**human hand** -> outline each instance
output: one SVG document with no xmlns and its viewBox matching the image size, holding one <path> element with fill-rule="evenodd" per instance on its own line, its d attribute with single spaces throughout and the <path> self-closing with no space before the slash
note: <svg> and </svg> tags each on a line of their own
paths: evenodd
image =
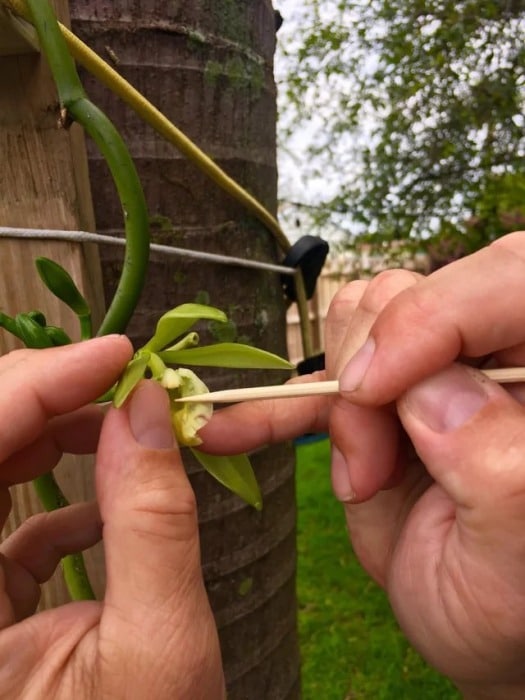
<svg viewBox="0 0 525 700">
<path fill-rule="evenodd" d="M 488 356 L 494 365 L 525 364 L 525 307 L 519 304 L 525 287 L 525 232 L 502 238 L 489 248 L 450 265 L 426 278 L 400 271 L 383 274 L 370 283 L 352 283 L 338 294 L 330 310 L 325 334 L 327 377 L 340 377 L 342 397 L 259 402 L 221 411 L 202 433 L 205 449 L 224 449 L 224 433 L 235 420 L 235 449 L 247 449 L 309 431 L 329 429 L 333 443 L 332 478 L 336 494 L 343 501 L 354 548 L 365 567 L 386 589 L 399 622 L 413 644 L 432 664 L 452 679 L 468 698 L 524 698 L 525 678 L 522 662 L 525 646 L 525 468 L 523 389 L 518 385 L 508 391 L 454 360 L 476 363 Z M 372 338 L 359 354 L 354 354 L 367 338 Z"/>
<path fill-rule="evenodd" d="M 31 518 L 0 547 L 0 698 L 80 698 L 163 698 L 219 700 L 224 697 L 224 683 L 217 634 L 201 575 L 195 499 L 173 440 L 166 393 L 154 383 L 142 382 L 122 410 L 111 409 L 105 419 L 97 406 L 87 406 L 114 383 L 133 353 L 125 337 L 110 336 L 65 347 L 34 351 L 17 351 L 0 358 L 2 438 L 0 442 L 0 517 L 4 523 L 10 508 L 8 486 L 51 470 L 63 452 L 92 453 L 97 447 L 96 484 L 98 504 L 80 504 Z M 62 556 L 90 546 L 99 540 L 103 529 L 108 584 L 103 602 L 76 602 L 33 615 L 39 596 L 39 585 L 50 577 Z"/>
</svg>

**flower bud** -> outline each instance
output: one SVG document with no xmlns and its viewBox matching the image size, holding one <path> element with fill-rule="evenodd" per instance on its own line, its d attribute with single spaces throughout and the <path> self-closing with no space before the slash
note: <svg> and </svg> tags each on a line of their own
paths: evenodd
<svg viewBox="0 0 525 700">
<path fill-rule="evenodd" d="M 67 271 L 54 261 L 44 257 L 38 257 L 35 262 L 39 274 L 43 282 L 51 292 L 73 310 L 77 316 L 89 316 L 90 312 L 89 305 L 78 289 L 74 281 Z"/>
</svg>

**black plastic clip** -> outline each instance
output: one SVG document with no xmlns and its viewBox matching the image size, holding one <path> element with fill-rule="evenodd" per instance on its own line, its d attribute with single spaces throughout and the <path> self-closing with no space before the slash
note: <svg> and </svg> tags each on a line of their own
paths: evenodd
<svg viewBox="0 0 525 700">
<path fill-rule="evenodd" d="M 310 235 L 305 235 L 295 242 L 287 253 L 282 263 L 285 266 L 301 269 L 303 276 L 307 300 L 313 296 L 318 278 L 326 260 L 329 251 L 329 247 L 328 243 L 319 237 Z M 290 275 L 281 275 L 281 279 L 284 291 L 289 300 L 296 301 L 295 278 Z"/>
</svg>

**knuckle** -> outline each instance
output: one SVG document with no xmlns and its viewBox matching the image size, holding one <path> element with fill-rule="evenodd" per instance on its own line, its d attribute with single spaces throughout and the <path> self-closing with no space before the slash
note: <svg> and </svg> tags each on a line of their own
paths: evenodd
<svg viewBox="0 0 525 700">
<path fill-rule="evenodd" d="M 515 231 L 499 238 L 498 238 L 490 243 L 490 247 L 497 248 L 501 247 L 508 248 L 508 247 L 515 248 L 515 247 L 520 248 L 525 245 L 525 230 Z"/>
<path fill-rule="evenodd" d="M 348 318 L 356 309 L 369 283 L 363 280 L 357 280 L 349 283 L 338 290 L 333 297 L 330 303 L 327 316 L 327 320 L 336 324 Z"/>
<path fill-rule="evenodd" d="M 133 509 L 137 515 L 135 529 L 158 537 L 182 541 L 188 541 L 193 539 L 197 532 L 197 504 L 195 495 L 188 481 L 176 478 L 176 474 L 153 477 L 142 483 L 140 490 L 136 494 Z"/>
<path fill-rule="evenodd" d="M 38 533 L 47 529 L 51 519 L 51 514 L 47 512 L 41 512 L 43 513 L 32 514 L 24 521 L 20 525 L 17 529 L 17 535 L 21 538 L 30 539 Z"/>
<path fill-rule="evenodd" d="M 390 269 L 380 273 L 370 281 L 362 300 L 362 305 L 365 309 L 374 313 L 378 313 L 395 297 L 400 293 L 413 286 L 422 279 L 422 276 L 411 271 L 399 269 Z"/>
<path fill-rule="evenodd" d="M 424 328 L 428 343 L 437 343 L 437 335 L 443 337 L 446 329 L 448 334 L 456 331 L 455 325 L 449 323 L 447 329 L 443 326 L 442 315 L 443 299 L 438 290 L 423 284 L 409 287 L 401 292 L 387 304 L 378 319 L 376 326 L 376 336 L 386 333 L 391 337 L 395 336 L 407 339 L 412 337 Z"/>
</svg>

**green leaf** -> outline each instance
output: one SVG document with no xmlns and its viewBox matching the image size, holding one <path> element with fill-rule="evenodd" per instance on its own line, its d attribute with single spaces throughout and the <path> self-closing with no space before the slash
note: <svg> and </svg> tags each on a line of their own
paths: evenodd
<svg viewBox="0 0 525 700">
<path fill-rule="evenodd" d="M 51 292 L 73 310 L 76 315 L 81 316 L 89 316 L 90 312 L 89 305 L 78 289 L 74 281 L 66 270 L 54 261 L 44 257 L 39 257 L 35 261 L 38 273 L 46 286 Z"/>
<path fill-rule="evenodd" d="M 192 453 L 206 471 L 222 484 L 258 510 L 262 510 L 262 496 L 252 467 L 248 458 L 245 454 L 230 456 L 219 456 L 207 454 L 191 448 Z"/>
<path fill-rule="evenodd" d="M 113 401 L 114 406 L 118 408 L 121 407 L 133 389 L 143 377 L 150 359 L 150 352 L 140 351 L 128 364 L 117 385 L 114 396 Z"/>
<path fill-rule="evenodd" d="M 193 365 L 236 368 L 272 369 L 293 369 L 294 365 L 287 360 L 267 351 L 247 345 L 236 343 L 220 343 L 186 350 L 168 350 L 158 353 L 163 361 L 169 364 Z"/>
<path fill-rule="evenodd" d="M 163 315 L 159 320 L 157 324 L 155 334 L 144 347 L 150 350 L 156 351 L 166 346 L 188 330 L 199 320 L 204 319 L 226 322 L 227 318 L 224 312 L 214 307 L 192 303 L 187 303 L 176 307 Z"/>
</svg>

